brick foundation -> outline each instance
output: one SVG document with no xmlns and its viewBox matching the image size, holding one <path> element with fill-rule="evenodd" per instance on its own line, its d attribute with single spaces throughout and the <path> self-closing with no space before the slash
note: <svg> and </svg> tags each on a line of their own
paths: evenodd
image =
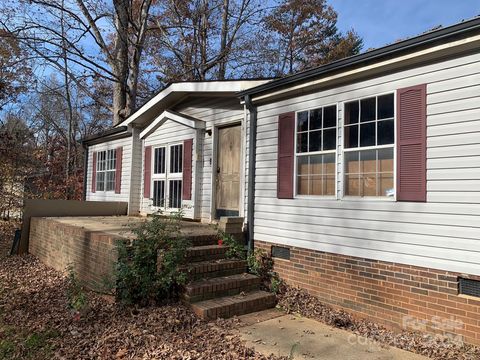
<svg viewBox="0 0 480 360">
<path fill-rule="evenodd" d="M 359 317 L 366 318 L 392 329 L 410 329 L 423 331 L 427 333 L 445 335 L 470 344 L 480 345 L 480 298 L 458 295 L 458 277 L 462 274 L 419 267 L 310 250 L 296 247 L 290 247 L 290 260 L 275 258 L 275 269 L 288 284 L 301 287 L 327 304 L 344 309 Z M 272 244 L 255 240 L 255 247 L 262 248 L 270 253 Z M 470 276 L 470 278 L 479 280 L 480 277 Z"/>
<path fill-rule="evenodd" d="M 59 271 L 65 271 L 68 265 L 73 265 L 78 278 L 90 288 L 96 290 L 101 291 L 105 289 L 106 281 L 111 279 L 113 265 L 116 260 L 116 256 L 114 244 L 115 240 L 113 236 L 102 232 L 93 232 L 79 226 L 74 226 L 61 223 L 50 218 L 32 218 L 30 228 L 29 252 L 37 257 L 45 264 Z"/>
</svg>

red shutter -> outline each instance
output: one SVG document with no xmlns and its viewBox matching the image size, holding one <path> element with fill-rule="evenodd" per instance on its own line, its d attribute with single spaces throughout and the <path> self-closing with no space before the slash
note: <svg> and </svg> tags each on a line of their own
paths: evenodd
<svg viewBox="0 0 480 360">
<path fill-rule="evenodd" d="M 116 157 L 115 186 L 115 191 L 116 195 L 121 193 L 121 184 L 122 168 L 123 148 L 124 147 L 120 147 L 116 148 Z"/>
<path fill-rule="evenodd" d="M 277 176 L 277 198 L 289 199 L 293 198 L 294 192 L 294 145 L 295 123 L 295 112 L 290 112 L 279 115 L 278 124 L 278 153 Z"/>
<path fill-rule="evenodd" d="M 397 91 L 397 200 L 402 201 L 409 201 L 426 202 L 426 84 L 396 90 Z"/>
<path fill-rule="evenodd" d="M 145 147 L 144 158 L 144 198 L 150 198 L 151 174 L 151 161 L 152 157 L 151 150 L 152 150 L 151 146 L 147 146 Z"/>
<path fill-rule="evenodd" d="M 182 196 L 183 200 L 191 200 L 192 186 L 192 157 L 193 143 L 193 139 L 189 139 L 184 141 L 183 148 L 184 155 L 183 160 L 183 192 Z"/>
<path fill-rule="evenodd" d="M 94 193 L 96 192 L 96 176 L 97 158 L 97 152 L 93 151 L 95 152 L 92 152 L 92 171 L 91 188 L 91 192 Z"/>
</svg>

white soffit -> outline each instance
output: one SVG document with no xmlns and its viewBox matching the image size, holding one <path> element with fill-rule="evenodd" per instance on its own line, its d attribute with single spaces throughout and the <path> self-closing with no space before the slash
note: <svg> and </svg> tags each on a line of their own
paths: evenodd
<svg viewBox="0 0 480 360">
<path fill-rule="evenodd" d="M 160 106 L 162 102 L 167 102 L 167 98 L 172 97 L 172 95 L 187 95 L 216 94 L 227 94 L 229 93 L 233 95 L 241 91 L 263 84 L 271 80 L 234 80 L 230 81 L 215 81 L 193 82 L 185 82 L 173 83 L 160 92 L 148 101 L 133 114 L 123 122 L 116 126 L 124 126 L 132 123 L 150 110 L 155 106 Z"/>
</svg>

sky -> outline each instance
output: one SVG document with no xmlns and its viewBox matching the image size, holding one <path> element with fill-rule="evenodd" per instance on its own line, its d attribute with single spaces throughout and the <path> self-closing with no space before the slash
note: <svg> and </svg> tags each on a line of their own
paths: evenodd
<svg viewBox="0 0 480 360">
<path fill-rule="evenodd" d="M 459 22 L 463 19 L 470 19 L 480 14 L 480 0 L 329 0 L 328 2 L 339 14 L 337 26 L 342 32 L 353 28 L 364 40 L 363 50 L 380 47 L 394 42 L 399 39 L 418 35 L 438 25 L 448 26 Z"/>
</svg>

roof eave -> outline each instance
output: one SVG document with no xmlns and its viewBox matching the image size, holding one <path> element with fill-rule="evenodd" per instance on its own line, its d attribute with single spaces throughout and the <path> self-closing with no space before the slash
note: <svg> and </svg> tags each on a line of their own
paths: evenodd
<svg viewBox="0 0 480 360">
<path fill-rule="evenodd" d="M 237 94 L 238 97 L 243 97 L 247 95 L 253 96 L 281 88 L 286 88 L 294 84 L 306 81 L 335 72 L 339 72 L 367 63 L 371 63 L 413 52 L 422 48 L 432 46 L 447 39 L 453 41 L 462 36 L 466 36 L 470 33 L 480 30 L 480 17 L 461 23 L 427 33 L 416 37 L 405 40 L 380 48 L 333 62 L 322 66 L 301 72 L 293 75 L 242 91 Z"/>
</svg>

